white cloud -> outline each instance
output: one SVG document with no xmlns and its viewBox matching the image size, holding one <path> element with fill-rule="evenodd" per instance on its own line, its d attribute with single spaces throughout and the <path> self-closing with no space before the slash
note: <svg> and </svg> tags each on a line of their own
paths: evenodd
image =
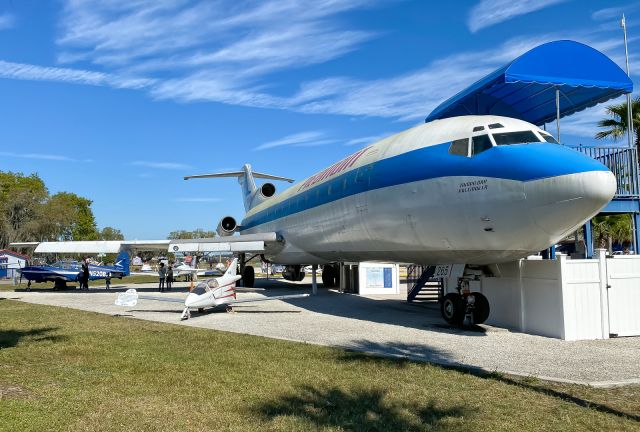
<svg viewBox="0 0 640 432">
<path fill-rule="evenodd" d="M 285 146 L 290 146 L 305 147 L 323 145 L 336 142 L 334 139 L 325 139 L 325 133 L 320 131 L 307 131 L 286 136 L 277 140 L 267 142 L 256 147 L 256 150 L 262 150 Z"/>
<path fill-rule="evenodd" d="M 248 0 L 229 8 L 230 0 L 216 2 L 183 0 L 107 0 L 97 3 L 87 0 L 69 0 L 66 4 L 59 44 L 61 60 L 95 63 L 103 72 L 65 67 L 47 67 L 0 61 L 0 77 L 18 79 L 45 80 L 120 88 L 142 89 L 155 98 L 185 101 L 207 101 L 251 107 L 279 109 L 307 113 L 390 118 L 410 122 L 420 121 L 441 102 L 534 46 L 553 40 L 567 37 L 583 41 L 608 54 L 619 64 L 624 65 L 622 42 L 618 32 L 598 26 L 584 31 L 529 35 L 511 39 L 489 49 L 455 53 L 432 61 L 421 68 L 373 80 L 347 76 L 331 76 L 300 83 L 287 93 L 278 86 L 277 73 L 332 60 L 356 48 L 375 34 L 346 27 L 336 19 L 337 14 L 369 6 L 366 1 L 326 0 L 306 3 L 284 0 Z M 291 135 L 258 145 L 259 150 L 288 146 L 314 146 L 337 142 L 318 130 Z M 540 2 L 512 2 L 498 18 L 502 20 L 556 3 L 561 0 L 548 0 Z M 154 165 L 138 165 L 164 169 L 187 169 L 185 165 L 166 162 L 138 161 Z M 632 48 L 632 71 L 640 71 L 640 58 L 634 57 Z M 485 0 L 477 4 L 495 8 L 500 2 Z M 351 139 L 351 145 L 364 144 L 364 137 Z M 287 85 L 296 84 L 289 74 Z M 282 25 L 282 17 L 287 17 L 287 26 Z"/>
<path fill-rule="evenodd" d="M 108 0 L 97 3 L 87 0 L 67 0 L 61 26 L 63 31 L 57 43 L 63 51 L 58 58 L 62 61 L 86 60 L 101 65 L 147 72 L 170 71 L 175 74 L 225 71 L 234 66 L 235 75 L 244 78 L 287 67 L 299 67 L 323 62 L 340 56 L 354 49 L 358 45 L 374 36 L 371 32 L 341 29 L 330 20 L 333 16 L 346 11 L 370 6 L 363 0 L 319 0 L 312 2 L 304 2 L 285 0 L 250 0 L 240 3 L 230 0 L 189 2 L 181 0 L 140 0 L 129 2 L 118 0 Z"/>
<path fill-rule="evenodd" d="M 64 162 L 75 162 L 90 163 L 94 161 L 91 159 L 83 159 L 81 160 L 72 158 L 67 156 L 55 154 L 35 153 L 26 153 L 4 152 L 0 152 L 0 156 L 15 158 L 33 159 Z"/>
<path fill-rule="evenodd" d="M 193 168 L 189 165 L 179 163 L 167 162 L 142 161 L 141 161 L 137 161 L 131 162 L 131 165 L 144 167 L 151 168 L 171 170 L 181 170 L 189 169 Z"/>
<path fill-rule="evenodd" d="M 592 19 L 597 21 L 601 21 L 613 19 L 616 19 L 616 22 L 619 26 L 619 21 L 622 17 L 623 13 L 627 13 L 631 12 L 640 8 L 640 4 L 637 3 L 633 4 L 629 4 L 624 6 L 604 8 L 596 11 L 592 13 Z M 629 25 L 629 23 L 626 24 Z"/>
<path fill-rule="evenodd" d="M 118 88 L 140 89 L 148 86 L 155 81 L 144 78 L 128 78 L 105 73 L 78 69 L 51 67 L 9 62 L 0 60 L 0 77 L 5 78 L 14 79 L 44 81 L 53 81 L 98 86 L 108 86 Z"/>
<path fill-rule="evenodd" d="M 5 14 L 0 14 L 0 30 L 4 30 L 12 28 L 15 26 L 15 16 L 11 14 L 7 13 L 3 13 Z"/>
<path fill-rule="evenodd" d="M 524 15 L 568 0 L 523 0 L 519 1 L 515 0 L 481 0 L 477 5 L 473 7 L 469 13 L 467 23 L 470 31 L 474 33 L 481 29 L 509 20 L 517 16 Z"/>
</svg>

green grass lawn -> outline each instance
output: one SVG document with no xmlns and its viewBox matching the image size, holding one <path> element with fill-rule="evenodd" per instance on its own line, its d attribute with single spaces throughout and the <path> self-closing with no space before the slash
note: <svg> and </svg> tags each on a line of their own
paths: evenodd
<svg viewBox="0 0 640 432">
<path fill-rule="evenodd" d="M 132 319 L 0 299 L 0 431 L 42 431 L 47 430 L 90 431 L 276 430 L 395 431 L 445 430 L 449 431 L 640 430 L 640 386 L 601 390 L 581 386 L 553 385 L 528 379 L 513 380 L 496 374 L 484 377 L 427 364 L 379 358 L 326 347 Z"/>
</svg>

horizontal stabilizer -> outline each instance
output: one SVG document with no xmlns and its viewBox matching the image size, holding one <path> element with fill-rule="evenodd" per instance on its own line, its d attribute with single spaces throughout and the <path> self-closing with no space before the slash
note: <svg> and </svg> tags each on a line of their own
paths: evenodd
<svg viewBox="0 0 640 432">
<path fill-rule="evenodd" d="M 201 178 L 212 178 L 235 177 L 241 177 L 245 175 L 245 171 L 231 171 L 233 172 L 214 173 L 197 175 L 185 176 L 184 180 L 194 179 Z M 289 178 L 267 174 L 262 173 L 252 172 L 254 178 L 259 178 L 263 179 L 276 180 L 286 181 L 290 183 L 294 183 L 294 180 Z"/>
<path fill-rule="evenodd" d="M 294 299 L 305 298 L 310 296 L 310 294 L 296 294 L 294 295 L 290 295 L 276 296 L 250 299 L 236 300 L 229 302 L 229 304 L 245 303 L 262 301 L 279 300 L 287 300 Z"/>
<path fill-rule="evenodd" d="M 166 297 L 145 296 L 140 296 L 139 299 L 144 300 L 151 300 L 167 302 L 182 303 L 186 302 L 184 298 Z"/>
</svg>

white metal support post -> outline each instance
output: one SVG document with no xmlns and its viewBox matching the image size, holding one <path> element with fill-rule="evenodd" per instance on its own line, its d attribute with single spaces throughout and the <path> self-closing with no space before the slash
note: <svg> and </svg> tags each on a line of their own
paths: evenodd
<svg viewBox="0 0 640 432">
<path fill-rule="evenodd" d="M 632 106 L 632 102 L 631 93 L 627 93 L 627 125 L 628 147 L 631 148 L 633 147 L 633 141 L 632 136 L 634 131 L 633 125 Z M 626 63 L 626 71 L 628 76 L 630 77 L 629 57 L 628 52 L 627 39 L 627 35 L 626 20 L 624 14 L 621 21 L 621 26 L 623 30 L 624 36 L 625 55 Z"/>
<path fill-rule="evenodd" d="M 313 264 L 312 267 L 312 294 L 315 295 L 317 294 L 317 280 L 316 276 L 317 272 L 317 264 Z"/>
</svg>

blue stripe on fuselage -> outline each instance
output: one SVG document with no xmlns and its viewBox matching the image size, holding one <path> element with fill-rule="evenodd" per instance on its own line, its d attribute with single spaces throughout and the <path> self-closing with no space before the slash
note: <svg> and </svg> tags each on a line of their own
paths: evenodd
<svg viewBox="0 0 640 432">
<path fill-rule="evenodd" d="M 609 169 L 597 161 L 561 145 L 545 143 L 536 143 L 494 147 L 471 158 L 448 154 L 451 142 L 422 148 L 380 160 L 345 173 L 323 183 L 296 194 L 283 201 L 244 219 L 242 223 L 242 231 L 247 229 L 331 202 L 369 190 L 376 189 L 436 178 L 458 176 L 486 177 L 522 181 L 529 181 L 569 174 L 592 171 L 605 171 Z"/>
</svg>

